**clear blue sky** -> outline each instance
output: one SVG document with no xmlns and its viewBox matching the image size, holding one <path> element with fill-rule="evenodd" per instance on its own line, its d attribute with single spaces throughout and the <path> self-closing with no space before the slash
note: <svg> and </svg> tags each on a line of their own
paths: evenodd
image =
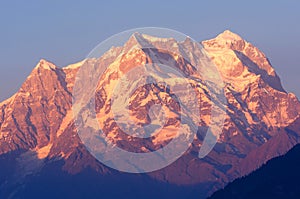
<svg viewBox="0 0 300 199">
<path fill-rule="evenodd" d="M 76 62 L 84 58 L 94 46 L 111 35 L 128 29 L 149 26 L 154 26 L 174 29 L 184 33 L 199 41 L 214 37 L 225 29 L 229 29 L 251 42 L 265 52 L 282 80 L 286 90 L 296 93 L 300 98 L 300 66 L 299 62 L 300 44 L 300 1 L 293 0 L 287 1 L 211 1 L 164 1 L 160 0 L 144 1 L 108 1 L 104 4 L 99 1 L 82 1 L 74 3 L 78 1 L 6 1 L 0 1 L 0 65 L 1 69 L 0 78 L 0 101 L 17 91 L 38 61 L 44 58 L 60 66 Z"/>
</svg>

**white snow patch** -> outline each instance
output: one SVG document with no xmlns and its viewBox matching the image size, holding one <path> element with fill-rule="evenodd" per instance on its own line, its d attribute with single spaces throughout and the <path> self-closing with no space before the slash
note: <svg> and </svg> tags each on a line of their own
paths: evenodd
<svg viewBox="0 0 300 199">
<path fill-rule="evenodd" d="M 53 70 L 57 69 L 57 65 L 56 67 L 53 63 L 46 61 L 48 60 L 43 59 L 42 58 L 36 66 L 35 69 L 40 68 L 42 68 L 48 70 Z"/>
<path fill-rule="evenodd" d="M 216 39 L 219 40 L 234 41 L 243 40 L 240 36 L 235 33 L 234 33 L 229 30 L 225 30 L 225 31 L 217 36 Z"/>
<path fill-rule="evenodd" d="M 71 64 L 65 67 L 63 67 L 63 69 L 70 70 L 76 69 L 82 66 L 86 60 L 87 59 L 85 59 L 81 61 L 73 64 Z"/>
</svg>

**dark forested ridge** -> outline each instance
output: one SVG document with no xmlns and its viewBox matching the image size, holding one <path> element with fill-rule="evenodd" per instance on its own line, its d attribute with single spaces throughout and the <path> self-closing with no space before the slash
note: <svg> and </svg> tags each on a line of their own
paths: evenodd
<svg viewBox="0 0 300 199">
<path fill-rule="evenodd" d="M 236 180 L 228 185 L 222 190 L 217 191 L 210 199 L 222 199 L 226 198 L 231 199 L 261 199 L 265 199 L 269 198 L 276 199 L 296 199 L 300 199 L 300 145 L 296 145 L 293 149 L 283 156 L 275 158 L 269 161 L 262 167 L 256 171 L 245 177 Z"/>
</svg>

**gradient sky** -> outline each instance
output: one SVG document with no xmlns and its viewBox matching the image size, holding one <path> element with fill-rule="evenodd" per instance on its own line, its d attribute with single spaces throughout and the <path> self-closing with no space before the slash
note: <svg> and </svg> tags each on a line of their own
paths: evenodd
<svg viewBox="0 0 300 199">
<path fill-rule="evenodd" d="M 170 28 L 182 32 L 199 41 L 211 38 L 227 29 L 235 32 L 261 49 L 267 56 L 280 77 L 286 90 L 295 93 L 300 97 L 300 66 L 298 61 L 300 49 L 300 1 L 220 1 L 164 1 L 160 0 L 144 1 L 110 1 L 106 3 L 99 1 L 82 1 L 73 3 L 77 1 L 7 1 L 0 1 L 0 65 L 1 69 L 0 78 L 0 101 L 10 96 L 17 91 L 23 82 L 40 59 L 44 58 L 61 67 L 81 60 L 100 42 L 112 35 L 125 30 L 140 27 L 152 26 Z"/>
</svg>

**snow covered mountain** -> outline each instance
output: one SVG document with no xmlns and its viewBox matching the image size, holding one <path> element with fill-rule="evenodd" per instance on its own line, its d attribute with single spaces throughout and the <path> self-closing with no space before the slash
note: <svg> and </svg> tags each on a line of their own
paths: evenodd
<svg viewBox="0 0 300 199">
<path fill-rule="evenodd" d="M 122 46 L 112 48 L 99 59 L 89 59 L 61 68 L 45 60 L 40 60 L 17 93 L 10 98 L 0 103 L 0 156 L 5 160 L 12 159 L 14 170 L 10 173 L 0 175 L 1 193 L 13 196 L 20 196 L 26 189 L 26 181 L 44 172 L 48 165 L 58 164 L 61 170 L 71 176 L 83 173 L 88 169 L 102 176 L 123 176 L 123 174 L 105 166 L 91 156 L 81 141 L 77 133 L 72 114 L 72 95 L 76 74 L 83 65 L 98 67 L 105 64 L 109 69 L 103 75 L 108 78 L 100 80 L 96 90 L 95 107 L 100 126 L 102 125 L 105 134 L 115 145 L 134 152 L 144 152 L 156 150 L 167 144 L 175 136 L 171 128 L 179 123 L 178 117 L 175 113 L 179 106 L 172 97 L 171 91 L 166 88 L 151 84 L 141 87 L 131 97 L 131 109 L 134 120 L 142 124 L 148 124 L 151 117 L 148 112 L 151 105 L 159 103 L 166 103 L 168 111 L 173 117 L 168 119 L 166 125 L 169 129 L 148 139 L 136 139 L 121 132 L 112 119 L 110 101 L 113 95 L 112 88 L 121 77 L 136 65 L 151 64 L 154 60 L 159 61 L 163 64 L 171 64 L 185 74 L 193 74 L 193 65 L 198 62 L 194 55 L 200 52 L 189 38 L 180 42 L 170 38 L 157 38 L 136 33 Z M 226 185 L 230 181 L 254 171 L 271 158 L 284 154 L 300 141 L 298 132 L 286 130 L 299 118 L 300 103 L 294 94 L 285 92 L 276 73 L 265 55 L 257 48 L 236 34 L 226 30 L 215 38 L 201 42 L 211 60 L 215 63 L 224 82 L 224 88 L 226 103 L 219 105 L 225 107 L 226 116 L 223 130 L 214 149 L 205 157 L 199 160 L 198 153 L 209 124 L 210 109 L 213 103 L 217 103 L 217 99 L 206 92 L 207 85 L 203 84 L 200 77 L 190 80 L 191 85 L 195 88 L 201 109 L 200 121 L 197 134 L 191 146 L 185 154 L 171 165 L 160 170 L 141 175 L 140 181 L 149 179 L 154 182 L 186 187 L 191 187 L 196 191 L 198 198 L 204 198 Z M 176 54 L 156 50 L 161 46 L 166 46 Z M 151 45 L 152 49 L 141 49 L 137 47 L 141 45 Z M 189 61 L 181 57 L 188 56 Z M 125 175 L 124 184 L 127 179 Z M 16 187 L 11 191 L 11 187 Z"/>
</svg>

